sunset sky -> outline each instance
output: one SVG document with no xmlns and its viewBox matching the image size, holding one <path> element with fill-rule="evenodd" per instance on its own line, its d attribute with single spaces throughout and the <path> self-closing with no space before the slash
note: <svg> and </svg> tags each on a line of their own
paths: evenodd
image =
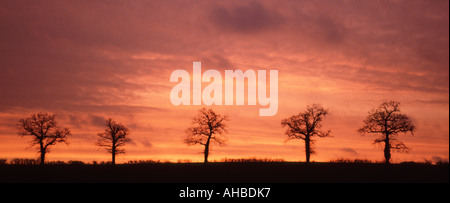
<svg viewBox="0 0 450 203">
<path fill-rule="evenodd" d="M 53 146 L 45 160 L 111 161 L 110 154 L 95 145 L 98 133 L 104 131 L 107 117 L 122 123 L 130 129 L 132 141 L 125 146 L 127 153 L 116 158 L 118 163 L 134 160 L 203 161 L 203 145 L 188 146 L 182 142 L 186 136 L 185 129 L 191 126 L 191 119 L 201 107 L 212 108 L 220 114 L 229 116 L 227 142 L 225 146 L 212 145 L 209 161 L 226 158 L 274 158 L 289 161 L 305 161 L 304 143 L 300 140 L 285 142 L 287 138 L 281 125 L 281 120 L 304 111 L 309 104 L 318 103 L 328 109 L 330 113 L 323 124 L 323 130 L 331 130 L 332 137 L 317 138 L 314 147 L 317 153 L 311 156 L 311 161 L 328 161 L 338 159 L 366 159 L 374 161 L 384 161 L 383 151 L 373 143 L 375 135 L 362 135 L 357 132 L 369 111 L 384 102 L 392 100 L 401 102 L 401 110 L 412 119 L 418 130 L 412 135 L 400 135 L 399 139 L 412 149 L 409 153 L 393 153 L 391 162 L 414 161 L 449 161 L 449 0 L 335 1 L 167 1 L 48 0 L 29 1 L 0 0 L 0 158 L 38 158 L 38 149 L 29 147 L 30 137 L 19 137 L 16 127 L 18 120 L 37 112 L 56 113 L 59 126 L 70 128 L 73 135 L 69 138 L 70 145 L 60 144 Z M 275 116 L 263 117 L 258 116 L 260 105 L 252 106 L 174 106 L 170 101 L 170 91 L 176 84 L 169 81 L 172 70 L 186 69 L 191 75 L 194 61 L 202 62 L 202 70 L 215 69 L 224 74 L 224 70 L 278 70 L 278 112 Z"/>
</svg>

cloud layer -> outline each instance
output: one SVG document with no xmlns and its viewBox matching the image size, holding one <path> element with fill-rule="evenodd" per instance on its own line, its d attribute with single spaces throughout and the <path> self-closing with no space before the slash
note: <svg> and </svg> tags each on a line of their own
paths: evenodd
<svg viewBox="0 0 450 203">
<path fill-rule="evenodd" d="M 230 141 L 228 147 L 215 149 L 223 156 L 244 157 L 253 153 L 241 146 L 253 146 L 253 151 L 262 151 L 273 142 L 274 157 L 297 161 L 301 155 L 280 149 L 285 139 L 279 121 L 295 112 L 299 112 L 311 103 L 321 103 L 336 113 L 328 119 L 335 138 L 317 142 L 318 152 L 317 157 L 325 160 L 334 158 L 332 152 L 375 159 L 379 157 L 360 149 L 366 147 L 372 149 L 370 138 L 361 138 L 355 131 L 367 112 L 385 100 L 400 100 L 404 106 L 405 112 L 412 115 L 419 124 L 428 122 L 437 123 L 440 127 L 434 128 L 424 125 L 410 142 L 423 146 L 442 146 L 438 143 L 448 143 L 448 121 L 449 87 L 449 1 L 201 1 L 117 1 L 105 3 L 101 1 L 56 1 L 47 0 L 38 2 L 0 1 L 0 107 L 1 119 L 9 123 L 37 111 L 57 112 L 63 124 L 71 126 L 76 137 L 74 143 L 89 149 L 97 131 L 102 131 L 101 120 L 113 117 L 135 127 L 132 131 L 136 139 L 129 156 L 141 157 L 150 156 L 190 158 L 198 156 L 198 148 L 188 148 L 182 144 L 184 129 L 189 126 L 190 117 L 196 114 L 197 107 L 175 107 L 170 104 L 169 93 L 173 84 L 169 82 L 170 73 L 176 69 L 192 70 L 192 61 L 202 61 L 202 69 L 279 69 L 279 114 L 269 119 L 254 118 L 252 107 L 214 107 L 232 117 Z M 418 160 L 427 157 L 448 157 L 448 144 L 430 154 L 425 147 L 418 147 L 418 153 L 404 157 Z M 13 142 L 25 142 L 15 137 L 14 126 L 4 125 L 2 136 Z M 4 154 L 23 153 L 23 148 L 5 150 Z M 428 130 L 433 130 L 435 139 L 427 140 Z M 266 133 L 254 133 L 264 125 Z M 182 155 L 186 149 L 193 150 L 190 155 Z M 102 157 L 102 151 L 95 151 L 96 156 Z M 265 140 L 261 145 L 254 145 L 259 140 Z M 287 146 L 302 145 L 288 142 Z M 239 110 L 249 112 L 243 115 Z M 260 153 L 269 156 L 270 152 Z"/>
</svg>

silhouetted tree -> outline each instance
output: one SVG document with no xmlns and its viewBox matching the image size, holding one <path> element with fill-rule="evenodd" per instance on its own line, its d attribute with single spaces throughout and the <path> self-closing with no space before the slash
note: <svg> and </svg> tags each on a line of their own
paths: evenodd
<svg viewBox="0 0 450 203">
<path fill-rule="evenodd" d="M 228 116 L 222 116 L 216 113 L 211 109 L 202 108 L 199 112 L 197 116 L 193 118 L 192 123 L 194 126 L 190 128 L 186 129 L 187 137 L 184 141 L 186 144 L 191 145 L 199 144 L 205 146 L 204 153 L 204 163 L 208 163 L 208 159 L 210 144 L 211 141 L 216 141 L 220 146 L 224 145 L 225 141 L 224 133 L 227 133 L 225 121 L 229 121 Z"/>
<path fill-rule="evenodd" d="M 398 141 L 396 136 L 400 133 L 404 133 L 411 132 L 412 135 L 416 128 L 408 116 L 400 112 L 400 103 L 395 101 L 391 101 L 382 103 L 378 108 L 372 110 L 364 121 L 364 125 L 358 130 L 362 135 L 369 134 L 379 134 L 383 135 L 379 138 L 375 139 L 374 144 L 384 143 L 384 155 L 386 162 L 384 163 L 388 164 L 390 163 L 391 153 L 391 149 L 399 151 L 408 151 L 409 149 L 406 145 L 399 141 Z"/>
<path fill-rule="evenodd" d="M 306 163 L 310 163 L 310 155 L 315 153 L 312 148 L 312 145 L 314 141 L 312 138 L 313 136 L 317 136 L 322 138 L 330 136 L 330 131 L 321 131 L 322 123 L 321 123 L 328 113 L 328 111 L 321 106 L 317 104 L 310 105 L 312 106 L 307 105 L 307 110 L 302 113 L 290 117 L 281 121 L 281 125 L 284 127 L 287 126 L 288 128 L 285 133 L 288 137 L 287 141 L 294 139 L 299 139 L 304 140 L 305 144 Z"/>
<path fill-rule="evenodd" d="M 125 149 L 123 149 L 123 146 L 128 142 L 132 140 L 127 137 L 129 134 L 129 129 L 124 126 L 123 124 L 115 122 L 111 118 L 107 120 L 106 121 L 106 125 L 107 127 L 103 133 L 98 133 L 98 137 L 99 137 L 96 143 L 96 145 L 104 148 L 112 155 L 112 163 L 114 166 L 115 162 L 115 159 L 116 155 L 125 153 Z"/>
<path fill-rule="evenodd" d="M 67 137 L 71 135 L 70 130 L 67 128 L 60 129 L 57 125 L 55 119 L 56 115 L 52 114 L 50 115 L 46 113 L 38 113 L 34 114 L 27 118 L 19 120 L 17 126 L 19 136 L 32 136 L 31 146 L 39 145 L 40 159 L 40 163 L 42 166 L 45 162 L 45 157 L 46 153 L 50 152 L 49 147 L 58 143 L 64 143 L 68 144 Z"/>
</svg>

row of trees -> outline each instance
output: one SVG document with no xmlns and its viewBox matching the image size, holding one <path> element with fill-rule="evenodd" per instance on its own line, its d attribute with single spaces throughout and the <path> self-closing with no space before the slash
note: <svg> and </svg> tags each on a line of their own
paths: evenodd
<svg viewBox="0 0 450 203">
<path fill-rule="evenodd" d="M 382 135 L 374 140 L 374 144 L 382 144 L 384 148 L 385 163 L 389 165 L 391 157 L 391 150 L 402 151 L 409 151 L 408 147 L 397 139 L 400 133 L 413 133 L 416 129 L 410 118 L 406 115 L 401 113 L 399 102 L 392 101 L 383 103 L 377 108 L 372 110 L 363 122 L 363 126 L 357 130 L 363 135 L 372 134 Z M 314 152 L 312 145 L 315 141 L 315 137 L 323 138 L 330 137 L 331 130 L 322 130 L 322 122 L 328 114 L 328 110 L 317 104 L 308 106 L 305 111 L 282 120 L 281 125 L 288 128 L 284 133 L 288 136 L 287 141 L 295 139 L 303 140 L 305 144 L 306 163 L 310 163 L 310 157 Z M 204 145 L 204 162 L 207 163 L 211 141 L 216 141 L 220 146 L 224 145 L 226 139 L 223 133 L 227 133 L 225 122 L 229 120 L 228 116 L 223 116 L 216 113 L 211 109 L 203 109 L 199 110 L 199 114 L 192 121 L 193 127 L 186 129 L 187 137 L 184 142 L 189 145 L 193 145 L 197 144 Z"/>
<path fill-rule="evenodd" d="M 363 122 L 363 126 L 357 130 L 363 135 L 370 134 L 377 134 L 381 136 L 374 140 L 374 144 L 382 143 L 384 147 L 384 156 L 387 164 L 390 164 L 391 150 L 404 151 L 409 150 L 408 147 L 397 139 L 399 133 L 413 133 L 416 129 L 409 117 L 399 111 L 400 102 L 391 101 L 383 103 L 377 108 L 372 110 Z M 19 135 L 32 137 L 31 144 L 33 146 L 38 145 L 39 149 L 41 165 L 45 163 L 45 156 L 50 150 L 50 146 L 60 143 L 64 143 L 68 144 L 68 137 L 71 136 L 71 131 L 67 128 L 60 128 L 57 124 L 55 118 L 55 114 L 38 113 L 24 119 L 20 119 L 17 126 Z M 314 152 L 312 145 L 315 141 L 315 137 L 323 138 L 330 136 L 331 130 L 322 130 L 322 123 L 328 114 L 328 110 L 317 104 L 308 106 L 305 111 L 282 120 L 281 125 L 286 128 L 287 141 L 295 139 L 299 139 L 305 141 L 305 148 L 306 162 L 310 163 L 310 157 Z M 188 145 L 195 145 L 199 144 L 204 146 L 204 163 L 207 163 L 210 149 L 210 145 L 213 141 L 221 146 L 225 145 L 227 129 L 226 121 L 229 121 L 229 117 L 218 114 L 211 109 L 204 108 L 199 110 L 198 114 L 192 119 L 192 127 L 186 129 L 187 138 L 183 141 Z M 97 134 L 98 138 L 95 145 L 105 148 L 107 152 L 111 154 L 112 158 L 112 164 L 115 164 L 115 159 L 116 155 L 125 153 L 123 146 L 130 141 L 129 136 L 129 129 L 122 124 L 115 121 L 110 118 L 106 122 L 106 128 L 104 132 Z"/>
<path fill-rule="evenodd" d="M 20 119 L 17 125 L 19 136 L 28 136 L 32 137 L 31 146 L 39 145 L 40 163 L 42 166 L 45 162 L 45 157 L 48 152 L 50 152 L 50 146 L 60 143 L 69 144 L 68 137 L 72 135 L 70 129 L 66 128 L 60 128 L 57 124 L 55 117 L 55 114 L 39 113 L 31 115 L 30 117 L 24 119 Z M 112 156 L 112 164 L 115 164 L 115 159 L 116 155 L 125 153 L 123 146 L 131 140 L 128 138 L 129 130 L 123 124 L 115 122 L 111 118 L 105 121 L 107 127 L 104 132 L 97 134 L 98 138 L 96 145 L 105 148 Z"/>
</svg>

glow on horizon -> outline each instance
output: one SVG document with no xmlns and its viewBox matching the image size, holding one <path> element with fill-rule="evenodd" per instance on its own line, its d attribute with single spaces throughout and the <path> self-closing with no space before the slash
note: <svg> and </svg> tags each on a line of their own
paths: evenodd
<svg viewBox="0 0 450 203">
<path fill-rule="evenodd" d="M 400 135 L 399 139 L 412 149 L 410 153 L 393 153 L 392 162 L 449 160 L 449 38 L 448 1 L 335 1 L 331 2 L 301 1 L 199 1 L 195 5 L 188 2 L 135 1 L 131 3 L 112 2 L 100 6 L 98 0 L 79 4 L 74 1 L 43 1 L 38 2 L 2 1 L 0 5 L 0 52 L 0 158 L 38 158 L 37 150 L 29 147 L 28 139 L 17 135 L 16 124 L 18 120 L 37 112 L 56 113 L 59 125 L 72 129 L 73 136 L 69 138 L 70 145 L 59 144 L 52 148 L 46 159 L 52 162 L 56 160 L 109 161 L 111 156 L 95 145 L 96 134 L 104 130 L 107 117 L 122 122 L 130 129 L 132 142 L 126 145 L 127 154 L 118 156 L 117 163 L 123 163 L 132 160 L 202 161 L 202 147 L 184 145 L 185 130 L 201 107 L 210 107 L 219 113 L 230 115 L 228 141 L 224 147 L 213 146 L 210 159 L 219 161 L 225 158 L 269 158 L 290 161 L 304 161 L 304 144 L 299 141 L 287 142 L 280 121 L 305 109 L 308 104 L 318 103 L 329 109 L 330 113 L 324 122 L 323 129 L 330 129 L 333 137 L 316 140 L 315 146 L 317 153 L 311 156 L 311 161 L 327 161 L 339 159 L 363 159 L 383 161 L 383 151 L 372 145 L 374 136 L 362 136 L 356 132 L 369 111 L 383 102 L 392 100 L 401 102 L 401 111 L 413 119 L 418 131 L 412 136 Z M 278 70 L 278 112 L 272 117 L 258 117 L 259 106 L 247 105 L 247 93 L 242 106 L 213 105 L 209 106 L 173 106 L 170 101 L 170 91 L 175 83 L 170 82 L 170 74 L 177 69 L 188 70 L 192 82 L 192 65 L 194 61 L 202 61 L 202 70 L 216 69 L 223 74 L 225 70 Z"/>
</svg>

